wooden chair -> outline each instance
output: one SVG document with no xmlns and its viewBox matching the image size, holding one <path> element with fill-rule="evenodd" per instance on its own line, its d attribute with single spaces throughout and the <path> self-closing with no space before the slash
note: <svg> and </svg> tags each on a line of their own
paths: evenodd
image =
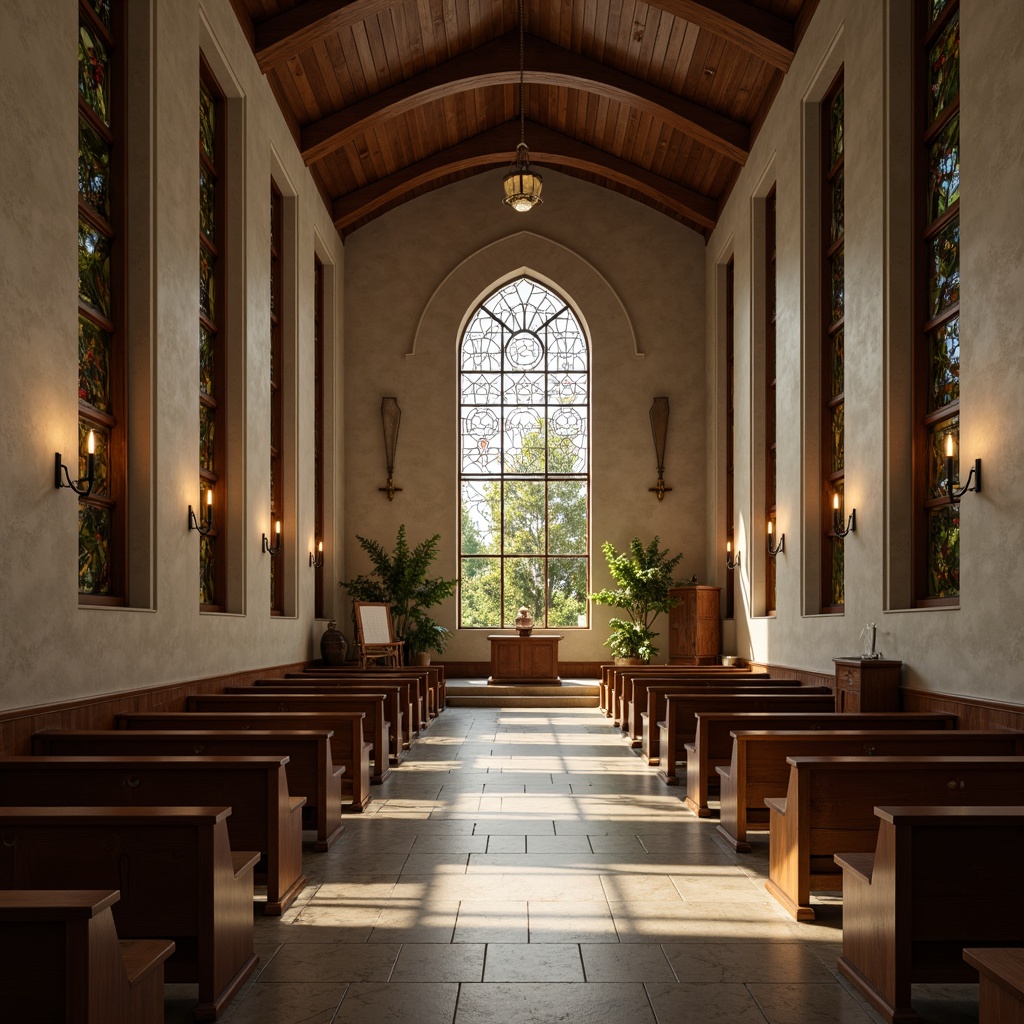
<svg viewBox="0 0 1024 1024">
<path fill-rule="evenodd" d="M 377 602 L 358 602 L 353 603 L 360 657 L 360 665 L 365 670 L 369 661 L 378 661 L 387 666 L 398 667 L 402 664 L 403 641 L 394 638 L 390 611 L 391 603 Z"/>
</svg>

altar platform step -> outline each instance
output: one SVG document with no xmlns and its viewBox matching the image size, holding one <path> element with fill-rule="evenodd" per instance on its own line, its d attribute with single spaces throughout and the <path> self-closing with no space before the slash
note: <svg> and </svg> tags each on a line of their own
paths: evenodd
<svg viewBox="0 0 1024 1024">
<path fill-rule="evenodd" d="M 446 704 L 454 706 L 497 707 L 598 707 L 599 689 L 597 680 L 579 680 L 563 679 L 561 685 L 497 684 L 487 684 L 486 680 L 454 679 L 446 682 Z"/>
</svg>

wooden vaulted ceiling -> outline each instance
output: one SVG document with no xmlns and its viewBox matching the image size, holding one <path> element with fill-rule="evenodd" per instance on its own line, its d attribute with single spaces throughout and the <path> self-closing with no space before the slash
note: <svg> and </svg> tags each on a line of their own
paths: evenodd
<svg viewBox="0 0 1024 1024">
<path fill-rule="evenodd" d="M 711 230 L 819 0 L 525 0 L 525 90 L 526 140 L 537 171 L 549 166 L 631 197 L 707 235 Z M 235 11 L 342 237 L 395 206 L 467 176 L 511 163 L 519 136 L 519 0 L 232 0 Z"/>
</svg>

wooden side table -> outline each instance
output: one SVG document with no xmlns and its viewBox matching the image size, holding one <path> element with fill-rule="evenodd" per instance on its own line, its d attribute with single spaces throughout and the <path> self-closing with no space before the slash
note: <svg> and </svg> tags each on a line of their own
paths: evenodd
<svg viewBox="0 0 1024 1024">
<path fill-rule="evenodd" d="M 669 612 L 669 665 L 717 665 L 720 660 L 720 587 L 701 585 L 690 585 L 669 590 L 670 596 L 680 600 Z"/>
<path fill-rule="evenodd" d="M 902 661 L 853 657 L 848 658 L 834 658 L 836 682 L 836 710 L 843 713 L 878 712 L 900 711 L 900 684 Z"/>
<path fill-rule="evenodd" d="M 558 645 L 561 635 L 533 635 L 526 637 L 515 635 L 490 635 L 489 639 L 491 646 L 490 671 L 489 684 L 562 685 L 558 674 Z"/>
</svg>

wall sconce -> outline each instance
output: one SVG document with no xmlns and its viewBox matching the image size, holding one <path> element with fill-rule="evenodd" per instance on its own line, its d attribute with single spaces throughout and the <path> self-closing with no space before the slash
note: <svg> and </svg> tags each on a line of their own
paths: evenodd
<svg viewBox="0 0 1024 1024">
<path fill-rule="evenodd" d="M 770 519 L 767 524 L 767 550 L 769 557 L 774 558 L 780 553 L 784 552 L 785 534 L 780 534 L 778 544 L 773 546 L 773 524 Z"/>
<path fill-rule="evenodd" d="M 741 559 L 741 552 L 737 551 L 735 557 L 732 556 L 732 547 L 731 542 L 727 542 L 726 559 L 726 565 L 728 570 L 734 570 L 739 567 Z"/>
<path fill-rule="evenodd" d="M 194 530 L 198 531 L 201 536 L 208 536 L 212 530 L 212 515 L 213 491 L 211 487 L 207 492 L 205 524 L 200 524 L 195 514 L 191 505 L 188 506 L 188 527 L 190 531 Z"/>
<path fill-rule="evenodd" d="M 393 501 L 394 495 L 403 489 L 394 486 L 393 477 L 401 412 L 395 397 L 384 397 L 381 404 L 381 414 L 383 429 L 387 471 L 387 485 L 378 489 L 381 493 L 386 493 L 389 501 Z"/>
<path fill-rule="evenodd" d="M 316 569 L 322 568 L 324 563 L 323 552 L 323 541 L 318 542 L 316 557 L 311 551 L 309 554 L 309 566 Z"/>
<path fill-rule="evenodd" d="M 272 557 L 276 557 L 280 552 L 282 548 L 281 521 L 277 520 L 275 524 L 275 546 L 270 544 L 265 533 L 262 534 L 262 552 L 267 553 Z"/>
<path fill-rule="evenodd" d="M 839 509 L 839 496 L 836 492 L 833 496 L 833 531 L 832 535 L 838 538 L 846 537 L 850 533 L 856 531 L 856 508 L 852 509 L 847 522 L 846 529 L 841 529 L 842 521 Z"/>
<path fill-rule="evenodd" d="M 945 461 L 946 489 L 949 504 L 959 503 L 960 498 L 970 491 L 981 493 L 981 459 L 976 459 L 973 467 L 970 471 L 964 485 L 956 490 L 953 486 L 953 466 L 954 456 L 952 432 L 946 434 Z M 974 485 L 970 484 L 973 479 Z"/>
<path fill-rule="evenodd" d="M 665 493 L 673 489 L 665 485 L 664 478 L 664 472 L 665 452 L 669 411 L 669 399 L 665 397 L 655 397 L 650 412 L 650 418 L 658 468 L 658 480 L 656 486 L 649 488 L 650 492 L 656 493 L 659 501 L 663 500 Z"/>
<path fill-rule="evenodd" d="M 58 490 L 63 487 L 71 488 L 75 493 L 81 496 L 87 496 L 91 493 L 95 480 L 95 438 L 94 431 L 90 430 L 88 440 L 87 472 L 85 477 L 72 481 L 67 467 L 63 464 L 61 453 L 55 453 L 55 486 Z"/>
</svg>

